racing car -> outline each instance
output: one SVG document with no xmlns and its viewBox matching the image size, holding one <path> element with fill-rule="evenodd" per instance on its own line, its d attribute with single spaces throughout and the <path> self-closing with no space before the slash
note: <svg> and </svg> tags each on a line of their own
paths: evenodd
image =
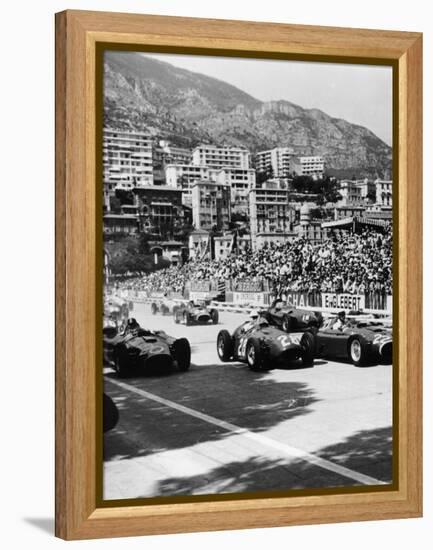
<svg viewBox="0 0 433 550">
<path fill-rule="evenodd" d="M 217 309 L 209 307 L 208 301 L 202 300 L 194 301 L 190 301 L 179 305 L 180 306 L 174 310 L 174 319 L 175 323 L 183 323 L 187 326 L 193 324 L 208 324 L 210 320 L 213 324 L 217 324 L 219 320 L 219 314 Z"/>
<path fill-rule="evenodd" d="M 128 304 L 125 300 L 122 299 L 115 296 L 107 296 L 104 300 L 104 325 L 110 325 L 115 327 L 120 328 L 125 326 L 129 315 L 129 311 L 132 310 L 132 302 Z"/>
<path fill-rule="evenodd" d="M 246 363 L 251 370 L 256 371 L 268 370 L 275 366 L 286 366 L 300 359 L 305 367 L 313 366 L 314 356 L 314 336 L 311 332 L 297 333 L 287 333 L 274 326 L 270 325 L 266 320 L 260 319 L 257 323 L 245 322 L 236 329 L 232 335 L 226 330 L 221 330 L 217 337 L 217 353 L 222 362 L 237 361 Z"/>
<path fill-rule="evenodd" d="M 270 324 L 280 328 L 285 332 L 300 331 L 304 331 L 309 329 L 312 327 L 319 327 L 323 321 L 322 313 L 308 310 L 295 308 L 289 305 L 287 305 L 281 300 L 277 298 L 268 309 L 261 312 L 261 314 Z"/>
<path fill-rule="evenodd" d="M 164 296 L 161 300 L 152 302 L 150 308 L 151 306 L 151 313 L 154 315 L 161 312 L 162 315 L 173 314 L 175 313 L 179 306 L 180 300 L 175 300 L 171 299 L 166 296 Z"/>
<path fill-rule="evenodd" d="M 104 328 L 104 362 L 114 369 L 119 377 L 124 377 L 150 369 L 158 368 L 164 370 L 176 364 L 180 371 L 186 371 L 190 368 L 191 358 L 191 350 L 189 342 L 185 337 L 177 339 L 168 335 L 163 331 L 151 331 L 143 328 L 133 319 L 129 319 L 126 329 L 122 332 L 113 327 Z"/>
<path fill-rule="evenodd" d="M 316 352 L 316 356 L 326 358 L 339 358 L 349 360 L 356 366 L 365 366 L 371 364 L 379 363 L 388 364 L 392 362 L 392 329 L 382 322 L 373 320 L 367 320 L 349 319 L 344 327 L 337 330 L 332 327 L 332 318 L 324 324 L 316 333 L 315 338 Z"/>
</svg>

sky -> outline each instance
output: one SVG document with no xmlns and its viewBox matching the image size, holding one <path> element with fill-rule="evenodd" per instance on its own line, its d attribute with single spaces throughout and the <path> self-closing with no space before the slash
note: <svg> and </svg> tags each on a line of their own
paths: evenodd
<svg viewBox="0 0 433 550">
<path fill-rule="evenodd" d="M 235 86 L 260 100 L 265 101 L 285 99 L 306 108 L 317 108 L 336 118 L 342 118 L 348 121 L 368 128 L 389 145 L 392 145 L 392 67 L 330 63 L 230 58 L 163 54 L 145 54 L 179 67 L 220 79 Z"/>
</svg>

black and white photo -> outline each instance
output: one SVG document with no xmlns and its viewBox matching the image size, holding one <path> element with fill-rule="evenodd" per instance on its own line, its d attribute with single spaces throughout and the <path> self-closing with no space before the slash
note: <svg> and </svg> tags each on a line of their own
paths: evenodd
<svg viewBox="0 0 433 550">
<path fill-rule="evenodd" d="M 248 493 L 272 495 L 292 491 L 391 486 L 395 479 L 393 444 L 393 121 L 393 75 L 391 66 L 105 50 L 104 56 L 102 153 L 104 309 L 103 332 L 104 419 L 103 500 Z"/>
</svg>

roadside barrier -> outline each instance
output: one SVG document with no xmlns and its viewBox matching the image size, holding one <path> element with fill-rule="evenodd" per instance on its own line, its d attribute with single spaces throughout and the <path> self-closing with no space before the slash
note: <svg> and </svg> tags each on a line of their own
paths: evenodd
<svg viewBox="0 0 433 550">
<path fill-rule="evenodd" d="M 351 311 L 357 311 L 368 316 L 374 316 L 384 318 L 392 316 L 392 296 L 375 293 L 368 293 L 359 295 L 346 293 L 297 292 L 289 291 L 280 297 L 286 304 L 295 308 L 306 309 L 320 312 L 325 315 L 334 315 L 339 311 L 344 310 L 347 314 Z M 224 301 L 211 300 L 212 307 L 220 311 L 248 314 L 253 310 L 268 308 L 275 297 L 268 291 L 257 292 L 239 291 L 228 291 Z M 129 290 L 122 290 L 118 296 L 130 302 L 148 304 L 161 301 L 165 298 L 176 301 L 183 302 L 189 299 L 198 300 L 210 296 L 203 291 L 197 291 L 197 296 L 188 292 L 186 296 L 179 292 L 155 292 L 149 293 L 145 291 Z M 357 318 L 362 318 L 358 313 Z"/>
</svg>

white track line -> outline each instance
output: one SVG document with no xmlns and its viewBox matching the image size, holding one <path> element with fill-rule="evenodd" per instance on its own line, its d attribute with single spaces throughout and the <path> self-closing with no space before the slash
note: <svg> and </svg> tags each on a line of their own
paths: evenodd
<svg viewBox="0 0 433 550">
<path fill-rule="evenodd" d="M 364 485 L 383 485 L 387 483 L 376 479 L 314 455 L 303 450 L 280 442 L 225 421 L 179 404 L 128 384 L 111 378 L 105 378 L 105 380 L 119 387 L 148 399 L 159 403 L 176 410 L 199 419 L 235 434 L 240 435 L 263 445 L 277 450 L 291 458 L 297 458 L 334 473 L 353 480 Z"/>
</svg>

